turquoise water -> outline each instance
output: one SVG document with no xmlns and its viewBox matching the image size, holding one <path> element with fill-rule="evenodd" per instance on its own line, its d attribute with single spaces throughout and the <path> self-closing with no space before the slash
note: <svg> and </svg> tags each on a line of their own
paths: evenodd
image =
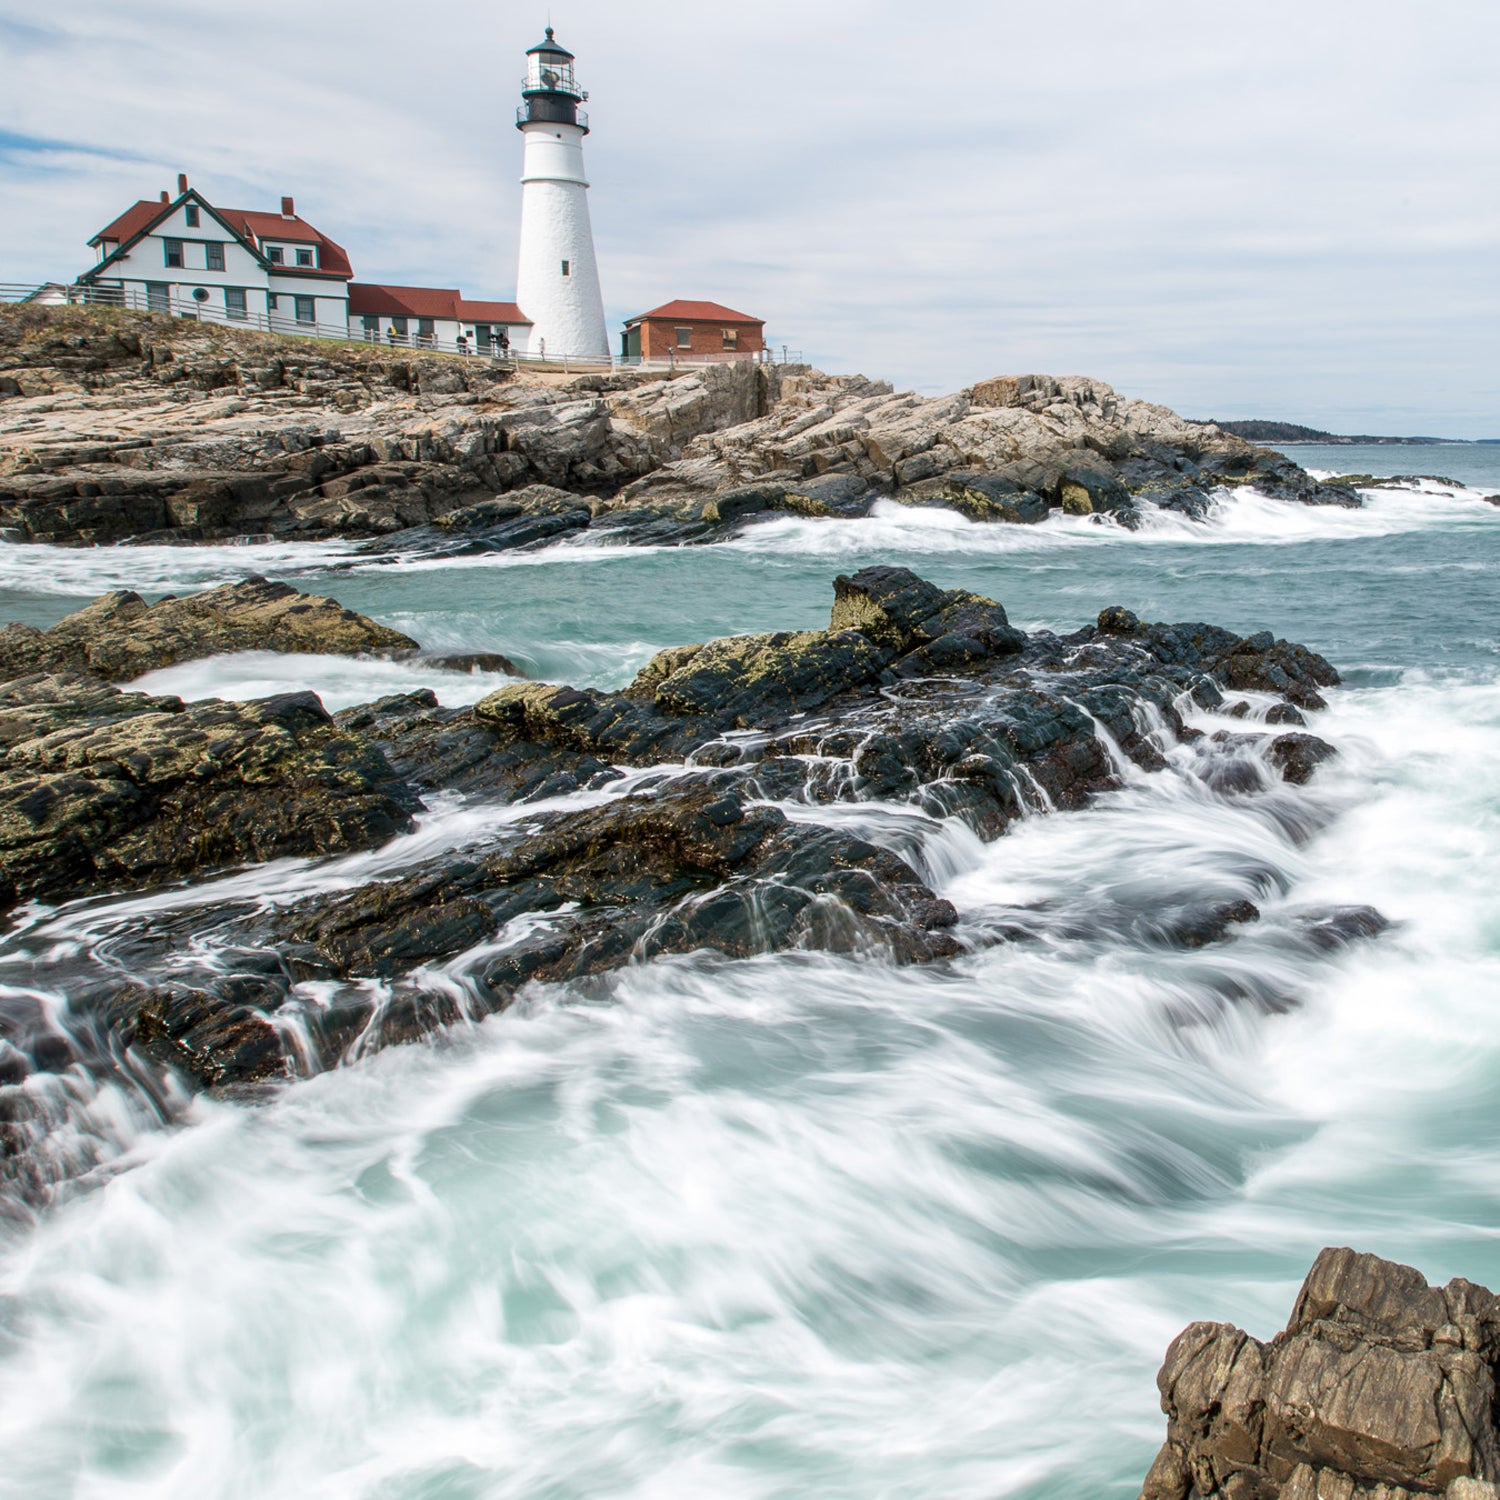
<svg viewBox="0 0 1500 1500">
<path fill-rule="evenodd" d="M 1180 767 L 1134 780 L 1087 813 L 1033 818 L 992 846 L 899 808 L 849 811 L 873 836 L 905 838 L 969 923 L 1016 908 L 1084 915 L 1108 900 L 1163 901 L 1184 889 L 1253 893 L 1264 919 L 1221 948 L 1176 954 L 1066 921 L 1047 942 L 989 948 L 943 970 L 812 955 L 642 966 L 588 992 L 545 992 L 485 1024 L 293 1086 L 258 1108 L 200 1100 L 181 1129 L 159 1130 L 124 1090 L 85 1088 L 58 1134 L 93 1141 L 115 1168 L 0 1237 L 0 1493 L 31 1497 L 355 1497 L 359 1500 L 590 1500 L 1133 1496 L 1162 1432 L 1153 1376 L 1168 1341 L 1191 1318 L 1231 1318 L 1268 1337 L 1318 1247 L 1343 1242 L 1500 1286 L 1500 653 L 1499 510 L 1433 488 L 1380 493 L 1355 514 L 1228 497 L 1206 527 L 1163 516 L 1135 535 L 1080 520 L 1009 529 L 891 508 L 862 523 L 776 522 L 724 547 L 636 553 L 577 547 L 463 564 L 376 564 L 347 546 L 0 552 L 0 618 L 54 619 L 106 586 L 177 592 L 256 570 L 334 595 L 436 646 L 504 650 L 544 676 L 616 684 L 658 647 L 731 631 L 822 624 L 835 573 L 883 560 L 1002 599 L 1021 624 L 1072 627 L 1114 602 L 1151 617 L 1269 628 L 1329 654 L 1349 680 L 1315 728 L 1344 753 L 1280 802 L 1216 799 Z M 152 685 L 199 695 L 314 685 L 333 706 L 430 680 L 449 701 L 473 699 L 488 681 L 391 665 L 252 656 L 153 673 Z M 0 945 L 0 983 L 21 950 L 77 955 L 114 924 L 188 898 L 172 895 L 63 910 Z M 1298 907 L 1370 902 L 1399 924 L 1376 944 L 1316 955 L 1285 940 Z M 297 861 L 224 881 L 284 887 L 421 858 L 396 848 L 315 871 Z M 460 841 L 483 809 L 442 807 L 424 822 L 421 851 Z"/>
</svg>

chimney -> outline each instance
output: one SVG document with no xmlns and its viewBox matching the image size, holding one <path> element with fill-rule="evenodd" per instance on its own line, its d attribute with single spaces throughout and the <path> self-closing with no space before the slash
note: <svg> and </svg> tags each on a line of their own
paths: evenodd
<svg viewBox="0 0 1500 1500">
<path fill-rule="evenodd" d="M 283 218 L 288 219 L 295 219 L 294 202 L 293 196 L 283 196 L 281 200 L 281 213 Z"/>
<path fill-rule="evenodd" d="M 179 195 L 184 194 L 188 191 L 189 184 L 187 174 L 179 172 L 177 182 Z"/>
<path fill-rule="evenodd" d="M 163 204 L 170 202 L 170 195 L 166 190 L 162 190 L 160 194 L 160 200 Z"/>
</svg>

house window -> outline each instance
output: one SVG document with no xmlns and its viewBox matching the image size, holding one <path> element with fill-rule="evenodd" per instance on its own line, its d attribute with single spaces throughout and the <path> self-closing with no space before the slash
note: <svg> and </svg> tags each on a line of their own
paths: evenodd
<svg viewBox="0 0 1500 1500">
<path fill-rule="evenodd" d="M 199 208 L 195 205 L 187 205 L 185 208 L 185 222 L 187 227 L 196 228 L 200 226 L 200 217 Z"/>
<path fill-rule="evenodd" d="M 738 330 L 734 329 L 722 329 L 723 347 L 726 350 L 733 350 L 737 348 L 738 340 Z"/>
<path fill-rule="evenodd" d="M 175 239 L 165 239 L 164 244 L 164 264 L 168 267 L 182 268 L 184 264 L 184 250 L 182 241 Z"/>
<path fill-rule="evenodd" d="M 205 244 L 206 256 L 206 268 L 212 271 L 224 271 L 225 265 L 224 244 L 215 242 Z"/>
<path fill-rule="evenodd" d="M 675 329 L 676 339 L 676 347 L 680 349 L 692 349 L 692 328 L 680 328 Z"/>
<path fill-rule="evenodd" d="M 271 292 L 268 296 L 268 310 L 275 313 L 279 308 L 279 295 Z"/>
<path fill-rule="evenodd" d="M 226 312 L 228 317 L 235 320 L 245 320 L 247 316 L 247 297 L 246 290 L 241 288 L 225 288 L 225 295 Z"/>
<path fill-rule="evenodd" d="M 281 265 L 284 260 L 284 253 L 282 247 L 268 247 L 266 252 L 268 260 L 273 264 Z"/>
<path fill-rule="evenodd" d="M 391 332 L 397 337 L 403 340 L 407 337 L 409 325 L 407 317 L 391 317 Z"/>
<path fill-rule="evenodd" d="M 315 298 L 308 296 L 295 296 L 295 318 L 298 323 L 315 324 Z"/>
<path fill-rule="evenodd" d="M 147 283 L 147 293 L 148 311 L 155 313 L 170 313 L 171 309 L 170 287 L 166 284 L 156 283 Z"/>
<path fill-rule="evenodd" d="M 300 248 L 296 250 L 296 262 L 297 266 L 310 267 L 314 265 L 314 258 L 312 249 Z"/>
<path fill-rule="evenodd" d="M 571 262 L 567 259 L 561 260 L 561 274 L 565 277 L 570 277 L 571 273 Z"/>
<path fill-rule="evenodd" d="M 362 329 L 366 341 L 377 341 L 379 334 L 379 315 L 366 314 L 362 316 Z"/>
</svg>

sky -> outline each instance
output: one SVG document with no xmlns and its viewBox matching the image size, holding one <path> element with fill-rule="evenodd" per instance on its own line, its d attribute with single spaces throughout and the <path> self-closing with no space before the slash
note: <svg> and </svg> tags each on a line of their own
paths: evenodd
<svg viewBox="0 0 1500 1500">
<path fill-rule="evenodd" d="M 1500 438 L 1500 5 L 1494 0 L 953 0 L 943 8 L 873 0 L 552 0 L 549 15 L 589 91 L 591 208 L 610 325 L 675 297 L 712 299 L 766 320 L 770 340 L 829 371 L 875 375 L 931 395 L 1001 373 L 1086 374 L 1194 417 L 1275 417 L 1339 431 Z M 85 241 L 136 198 L 153 198 L 184 170 L 212 202 L 257 209 L 293 194 L 300 213 L 350 250 L 358 279 L 461 287 L 469 297 L 513 297 L 522 145 L 514 121 L 526 48 L 541 38 L 549 5 L 518 0 L 0 0 L 0 283 L 70 280 L 92 261 Z"/>
</svg>

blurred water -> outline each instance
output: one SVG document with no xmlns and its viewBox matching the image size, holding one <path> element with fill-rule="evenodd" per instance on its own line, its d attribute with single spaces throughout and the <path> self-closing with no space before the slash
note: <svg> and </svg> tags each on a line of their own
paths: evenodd
<svg viewBox="0 0 1500 1500">
<path fill-rule="evenodd" d="M 1003 599 L 1018 622 L 1073 627 L 1115 601 L 1150 617 L 1266 627 L 1325 651 L 1351 678 L 1316 727 L 1344 752 L 1306 788 L 1226 801 L 1189 774 L 1190 748 L 1083 814 L 1033 818 L 993 846 L 895 807 L 846 810 L 873 837 L 913 851 L 972 927 L 1018 923 L 1035 935 L 937 969 L 814 955 L 652 964 L 580 993 L 541 993 L 505 1016 L 293 1086 L 259 1107 L 198 1100 L 182 1130 L 157 1129 L 107 1089 L 91 1097 L 82 1128 L 114 1133 L 129 1166 L 0 1237 L 0 1494 L 33 1497 L 356 1497 L 361 1500 L 845 1497 L 1057 1500 L 1134 1494 L 1162 1432 L 1152 1376 L 1168 1340 L 1192 1317 L 1226 1318 L 1269 1336 L 1317 1248 L 1342 1242 L 1500 1285 L 1500 635 L 1494 511 L 1474 494 L 1378 492 L 1365 512 L 1305 511 L 1239 495 L 1203 529 L 1166 518 L 1138 535 L 1079 521 L 1009 529 L 891 508 L 863 523 L 775 522 L 726 547 L 631 553 L 577 547 L 455 565 L 356 565 L 335 547 L 291 548 L 268 573 L 328 592 L 440 648 L 502 650 L 545 676 L 618 683 L 657 647 L 737 630 L 823 623 L 833 573 L 882 560 Z M 193 892 L 34 914 L 0 949 L 0 983 L 21 950 L 74 955 L 145 908 L 356 879 L 459 839 L 500 810 L 466 807 L 431 816 L 415 844 L 312 871 L 296 860 Z M 152 558 L 2 549 L 0 618 L 56 615 L 139 564 L 147 592 L 238 576 L 196 549 Z M 1225 945 L 1183 953 L 1152 941 L 1152 914 L 1201 895 L 1251 897 L 1264 915 Z M 1298 937 L 1305 910 L 1371 902 L 1398 925 L 1376 943 L 1323 953 Z M 248 692 L 281 683 L 284 663 L 240 656 L 152 675 L 171 692 Z M 341 703 L 397 689 L 404 667 L 309 662 L 304 680 Z M 479 683 L 432 683 L 453 703 Z"/>
</svg>

